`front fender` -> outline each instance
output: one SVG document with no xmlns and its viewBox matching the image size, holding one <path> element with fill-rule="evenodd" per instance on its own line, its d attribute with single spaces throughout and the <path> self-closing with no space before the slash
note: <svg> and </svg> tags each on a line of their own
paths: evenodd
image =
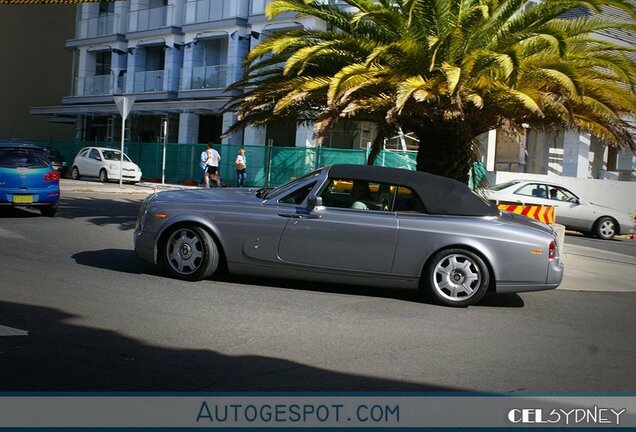
<svg viewBox="0 0 636 432">
<path fill-rule="evenodd" d="M 177 225 L 189 225 L 189 224 L 201 226 L 213 235 L 218 242 L 221 249 L 225 251 L 225 240 L 218 226 L 212 220 L 196 215 L 178 215 L 165 219 L 159 228 L 156 234 L 154 248 L 154 260 L 155 264 L 158 262 L 159 244 L 164 235 L 173 227 Z"/>
</svg>

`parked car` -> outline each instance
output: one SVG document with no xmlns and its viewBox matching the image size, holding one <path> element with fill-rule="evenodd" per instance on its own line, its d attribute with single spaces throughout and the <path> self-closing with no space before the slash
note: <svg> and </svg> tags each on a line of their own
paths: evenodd
<svg viewBox="0 0 636 432">
<path fill-rule="evenodd" d="M 41 146 L 44 152 L 46 157 L 49 161 L 54 169 L 60 172 L 61 177 L 66 176 L 68 169 L 67 164 L 62 155 L 56 148 L 49 146 Z"/>
<path fill-rule="evenodd" d="M 73 179 L 78 180 L 82 177 L 97 177 L 102 182 L 107 182 L 110 180 L 120 180 L 120 167 L 121 153 L 119 150 L 100 147 L 85 147 L 80 150 L 74 160 L 71 175 Z M 141 180 L 142 173 L 138 165 L 132 162 L 128 156 L 124 153 L 123 172 L 123 181 L 135 183 Z"/>
<path fill-rule="evenodd" d="M 612 239 L 616 235 L 634 233 L 634 221 L 628 213 L 588 202 L 570 190 L 556 183 L 531 180 L 515 180 L 494 186 L 485 192 L 487 198 L 497 201 L 538 205 L 547 205 L 555 207 L 555 221 L 570 230 L 594 235 L 602 239 Z"/>
<path fill-rule="evenodd" d="M 56 214 L 60 195 L 59 181 L 60 173 L 54 169 L 44 155 L 42 148 L 28 143 L 22 143 L 0 142 L 0 206 L 15 206 L 34 207 L 39 209 L 42 215 L 51 217 Z"/>
<path fill-rule="evenodd" d="M 521 216 L 501 212 L 459 182 L 426 173 L 372 166 L 335 165 L 312 172 L 275 189 L 199 189 L 163 192 L 151 195 L 140 205 L 134 236 L 134 248 L 137 255 L 147 262 L 161 265 L 171 277 L 192 281 L 208 278 L 222 269 L 235 273 L 387 287 L 420 288 L 442 304 L 453 306 L 466 306 L 478 302 L 489 289 L 497 293 L 554 289 L 560 284 L 563 274 L 555 235 L 550 226 Z"/>
</svg>

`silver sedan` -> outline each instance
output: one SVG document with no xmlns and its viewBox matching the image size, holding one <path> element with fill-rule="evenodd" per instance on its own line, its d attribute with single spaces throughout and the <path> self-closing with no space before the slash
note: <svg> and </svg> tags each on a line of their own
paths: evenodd
<svg viewBox="0 0 636 432">
<path fill-rule="evenodd" d="M 143 260 L 162 266 L 170 276 L 185 280 L 202 280 L 224 270 L 234 273 L 386 287 L 405 287 L 419 289 L 443 305 L 466 306 L 478 302 L 488 290 L 499 293 L 555 289 L 564 277 L 555 236 L 550 227 L 522 216 L 503 214 L 459 182 L 425 173 L 389 168 L 352 165 L 334 165 L 313 172 L 275 189 L 199 189 L 161 192 L 150 196 L 140 206 L 134 235 L 135 251 Z"/>
<path fill-rule="evenodd" d="M 520 203 L 555 207 L 555 214 L 556 222 L 564 226 L 568 229 L 594 235 L 602 239 L 608 240 L 619 234 L 630 234 L 634 232 L 634 221 L 628 213 L 607 207 L 591 203 L 583 199 L 565 187 L 554 183 L 530 180 L 516 180 L 494 186 L 484 193 L 489 199 L 500 202 Z"/>
</svg>

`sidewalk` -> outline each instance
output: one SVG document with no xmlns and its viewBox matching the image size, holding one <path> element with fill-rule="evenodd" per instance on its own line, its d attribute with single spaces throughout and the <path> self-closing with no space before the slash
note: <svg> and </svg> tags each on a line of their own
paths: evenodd
<svg viewBox="0 0 636 432">
<path fill-rule="evenodd" d="M 566 236 L 564 252 L 562 257 L 565 267 L 565 273 L 563 281 L 559 289 L 581 291 L 632 292 L 636 292 L 636 257 L 577 245 L 568 244 Z M 636 240 L 624 240 L 628 241 L 636 241 Z"/>
<path fill-rule="evenodd" d="M 565 273 L 563 281 L 559 289 L 578 291 L 636 292 L 636 257 L 607 251 L 570 244 L 565 235 L 565 244 L 562 257 L 565 267 Z M 130 195 L 134 194 L 141 197 L 164 190 L 193 189 L 198 187 L 181 185 L 140 182 L 135 185 L 125 184 L 120 188 L 119 183 L 102 183 L 98 181 L 77 181 L 63 178 L 60 182 L 62 193 L 116 193 Z"/>
<path fill-rule="evenodd" d="M 154 192 L 158 192 L 166 190 L 190 189 L 199 188 L 195 186 L 189 186 L 170 184 L 164 184 L 145 182 L 140 182 L 134 185 L 124 183 L 121 188 L 118 182 L 101 183 L 97 180 L 73 180 L 64 178 L 60 180 L 60 186 L 62 194 L 67 193 L 110 193 L 133 194 L 148 195 Z"/>
</svg>

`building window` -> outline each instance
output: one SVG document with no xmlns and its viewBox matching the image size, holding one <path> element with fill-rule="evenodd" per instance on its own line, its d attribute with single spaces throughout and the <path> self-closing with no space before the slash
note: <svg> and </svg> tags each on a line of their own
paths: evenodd
<svg viewBox="0 0 636 432">
<path fill-rule="evenodd" d="M 100 2 L 99 5 L 99 13 L 98 13 L 100 16 L 105 15 L 113 14 L 114 12 L 114 2 Z"/>
<path fill-rule="evenodd" d="M 109 75 L 111 72 L 111 67 L 112 53 L 109 51 L 96 52 L 96 63 L 95 74 L 96 76 L 101 75 Z"/>
</svg>

